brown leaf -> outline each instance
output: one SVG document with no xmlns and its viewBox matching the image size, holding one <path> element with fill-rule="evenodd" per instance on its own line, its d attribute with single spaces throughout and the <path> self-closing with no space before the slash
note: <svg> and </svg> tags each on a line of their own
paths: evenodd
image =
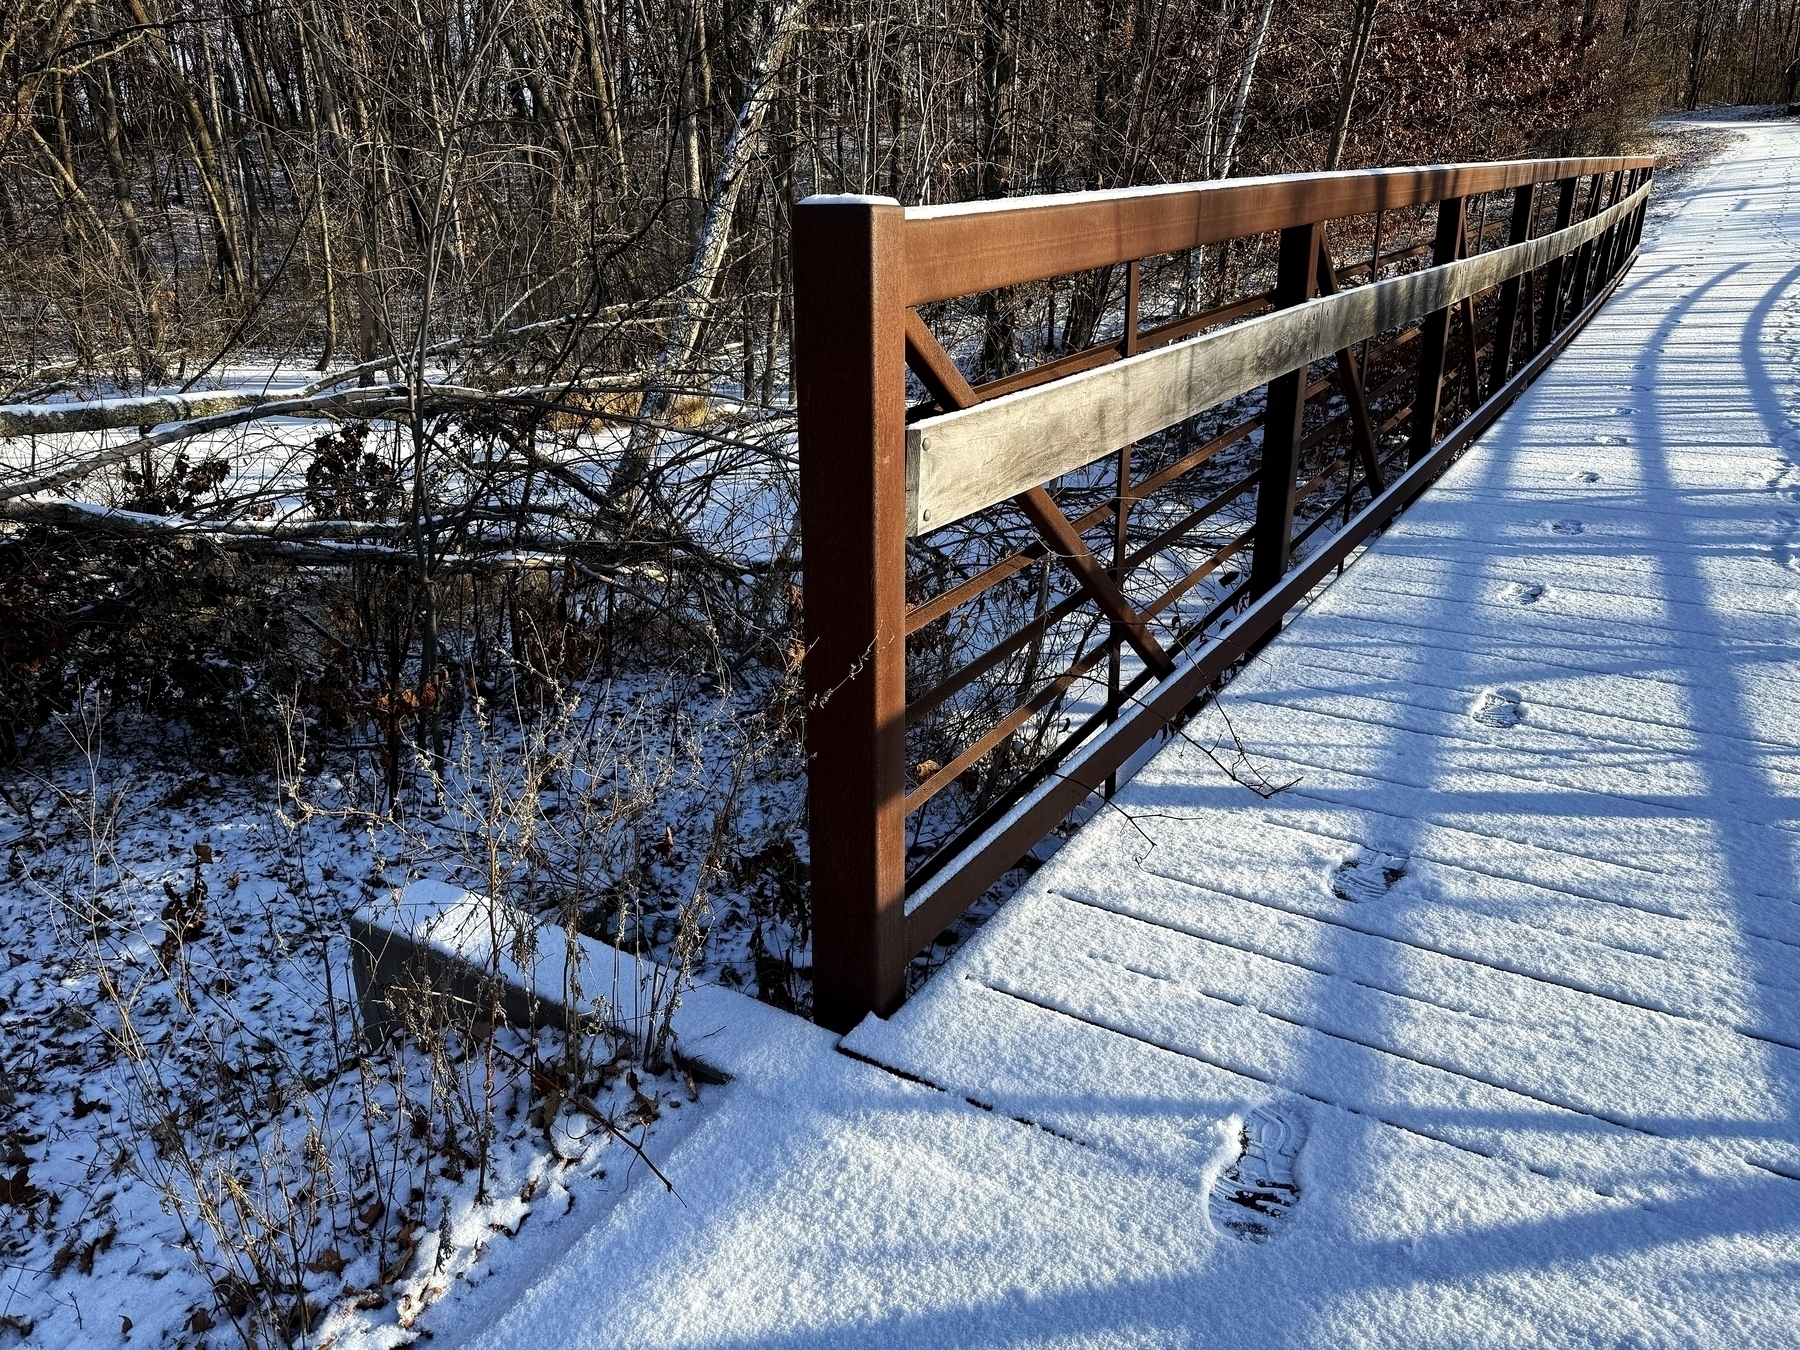
<svg viewBox="0 0 1800 1350">
<path fill-rule="evenodd" d="M 216 1324 L 214 1319 L 208 1309 L 201 1307 L 194 1310 L 186 1324 L 188 1330 L 193 1333 L 201 1333 L 213 1329 Z"/>
<path fill-rule="evenodd" d="M 310 1273 L 321 1274 L 340 1275 L 347 1264 L 345 1258 L 333 1247 L 325 1250 L 305 1267 Z"/>
<path fill-rule="evenodd" d="M 380 1283 L 392 1284 L 403 1275 L 415 1252 L 423 1226 L 417 1219 L 408 1219 L 396 1235 L 395 1240 L 397 1251 L 395 1259 L 381 1274 Z"/>
<path fill-rule="evenodd" d="M 210 864 L 214 859 L 213 851 L 210 843 L 204 841 L 194 844 L 194 852 L 196 860 L 203 864 Z"/>
<path fill-rule="evenodd" d="M 113 1226 L 88 1243 L 81 1249 L 78 1266 L 81 1274 L 90 1276 L 93 1272 L 96 1257 L 111 1247 L 116 1237 L 116 1226 Z"/>
<path fill-rule="evenodd" d="M 656 1094 L 648 1095 L 634 1091 L 633 1096 L 633 1105 L 631 1114 L 638 1123 L 647 1125 L 657 1120 L 661 1113 L 661 1105 L 660 1096 Z"/>
<path fill-rule="evenodd" d="M 250 1292 L 246 1284 L 240 1280 L 230 1280 L 222 1285 L 220 1291 L 225 1297 L 225 1310 L 234 1318 L 244 1317 L 250 1306 Z"/>
<path fill-rule="evenodd" d="M 33 1205 L 44 1198 L 44 1194 L 29 1181 L 28 1166 L 20 1166 L 11 1178 L 0 1178 L 0 1203 L 24 1207 Z"/>
<path fill-rule="evenodd" d="M 381 1198 L 377 1197 L 358 1214 L 359 1222 L 366 1228 L 371 1227 L 383 1217 L 386 1211 L 385 1203 Z"/>
</svg>

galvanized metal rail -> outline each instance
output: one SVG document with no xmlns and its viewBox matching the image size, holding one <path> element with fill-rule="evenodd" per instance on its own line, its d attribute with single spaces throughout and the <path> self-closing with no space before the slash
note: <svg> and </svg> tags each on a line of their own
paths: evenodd
<svg viewBox="0 0 1800 1350">
<path fill-rule="evenodd" d="M 910 960 L 1147 743 L 1169 731 L 1353 549 L 1409 502 L 1534 378 L 1602 303 L 1635 257 L 1654 166 L 1648 158 L 1531 161 L 1297 176 L 909 209 L 879 197 L 812 197 L 796 210 L 796 385 L 799 406 L 816 1019 L 839 1029 L 899 1005 Z M 917 310 L 923 305 L 1123 264 L 1121 338 L 980 384 L 970 383 Z M 1144 259 L 1273 235 L 1273 286 L 1144 329 L 1140 319 Z M 960 654 L 956 668 L 924 689 L 908 690 L 908 650 L 965 606 L 1034 568 L 1041 586 L 1031 619 Z M 1038 539 L 909 604 L 909 546 L 989 511 L 1017 511 Z M 967 689 L 1014 678 L 1013 705 L 940 764 L 910 759 L 907 735 Z M 1024 729 L 1045 724 L 1105 664 L 1105 703 L 1019 763 Z M 908 821 L 950 788 L 968 799 L 955 828 L 912 861 Z M 1047 633 L 1085 614 L 1087 630 L 1070 665 L 1047 675 L 1037 659 Z M 1262 387 L 1262 409 L 1191 446 L 1196 417 Z M 1049 489 L 1059 480 L 1091 491 L 1096 464 L 1112 474 L 1109 496 L 1072 520 Z M 1188 438 L 1134 477 L 1132 446 L 1185 427 Z M 1354 237 L 1366 216 L 1374 232 L 1366 262 L 1337 267 L 1330 244 Z M 1219 542 L 1196 532 L 1255 501 L 1254 524 Z M 1382 250 L 1396 218 L 1427 228 L 1432 240 Z M 1049 603 L 1050 559 L 1067 573 L 1068 592 Z M 1491 196 L 1505 193 L 1510 216 L 1488 227 Z M 928 402 L 908 410 L 909 367 Z M 1226 455 L 1247 459 L 1218 480 Z"/>
</svg>

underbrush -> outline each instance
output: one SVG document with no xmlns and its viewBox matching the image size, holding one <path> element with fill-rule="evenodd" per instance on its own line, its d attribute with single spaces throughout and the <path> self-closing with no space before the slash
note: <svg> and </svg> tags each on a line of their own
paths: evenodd
<svg viewBox="0 0 1800 1350">
<path fill-rule="evenodd" d="M 352 734 L 324 734 L 295 697 L 271 701 L 266 768 L 250 774 L 205 767 L 149 713 L 119 709 L 91 685 L 0 783 L 0 842 L 12 880 L 0 902 L 0 1096 L 6 1103 L 0 1225 L 9 1288 L 0 1301 L 0 1336 L 51 1346 L 147 1336 L 177 1344 L 389 1346 L 456 1319 L 523 1237 L 558 1249 L 565 1215 L 590 1223 L 625 1185 L 662 1185 L 656 1162 L 696 1111 L 704 1092 L 671 1053 L 671 1012 L 692 980 L 733 984 L 804 1012 L 804 852 L 795 757 L 767 719 L 771 691 L 745 680 L 729 691 L 668 681 L 566 683 L 513 679 L 504 709 L 474 694 L 445 732 L 441 757 L 408 743 L 406 810 L 388 810 L 386 765 Z M 492 910 L 498 956 L 531 939 L 521 914 L 656 960 L 643 987 L 623 988 L 614 968 L 559 971 L 577 1019 L 546 1005 L 533 1026 L 503 1024 L 492 970 L 472 997 L 426 988 L 397 994 L 386 1039 L 368 1034 L 352 983 L 345 920 L 354 909 L 390 906 L 420 879 L 460 886 Z"/>
</svg>

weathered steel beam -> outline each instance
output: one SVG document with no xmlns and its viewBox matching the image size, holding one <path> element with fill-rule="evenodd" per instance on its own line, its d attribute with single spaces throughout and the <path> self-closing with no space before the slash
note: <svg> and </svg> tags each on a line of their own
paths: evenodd
<svg viewBox="0 0 1800 1350">
<path fill-rule="evenodd" d="M 907 959 L 902 911 L 905 882 L 905 398 L 906 330 L 901 271 L 905 219 L 897 203 L 877 198 L 827 198 L 804 201 L 795 212 L 795 377 L 798 396 L 805 618 L 809 819 L 811 824 L 815 1019 L 844 1030 L 870 1010 L 886 1013 L 902 1000 Z"/>
<path fill-rule="evenodd" d="M 1250 588 L 1254 596 L 1275 586 L 1287 569 L 1292 538 L 1295 485 L 1307 398 L 1308 367 L 1304 365 L 1275 375 L 1267 389 L 1261 451 L 1256 518 L 1252 549 Z M 1316 223 L 1284 229 L 1280 241 L 1275 298 L 1278 309 L 1290 309 L 1304 304 L 1316 294 L 1318 262 L 1323 244 L 1323 227 Z"/>
</svg>

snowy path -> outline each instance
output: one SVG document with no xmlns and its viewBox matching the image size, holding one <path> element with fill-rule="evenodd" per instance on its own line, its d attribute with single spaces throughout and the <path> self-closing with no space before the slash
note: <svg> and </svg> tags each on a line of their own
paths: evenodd
<svg viewBox="0 0 1800 1350">
<path fill-rule="evenodd" d="M 719 1050 L 739 1079 L 667 1165 L 688 1207 L 643 1189 L 478 1338 L 481 1344 L 792 1347 L 851 1345 L 1800 1345 L 1800 349 L 1800 125 L 1743 123 L 1744 140 L 1698 177 L 1607 309 L 1507 416 L 1232 685 L 1222 706 L 1259 772 L 1292 787 L 1265 801 L 1232 782 L 1194 744 L 1172 742 L 892 1021 L 864 1023 L 837 1054 L 825 1034 L 777 1020 Z M 1192 733 L 1211 742 L 1225 730 L 1216 712 Z"/>
</svg>

